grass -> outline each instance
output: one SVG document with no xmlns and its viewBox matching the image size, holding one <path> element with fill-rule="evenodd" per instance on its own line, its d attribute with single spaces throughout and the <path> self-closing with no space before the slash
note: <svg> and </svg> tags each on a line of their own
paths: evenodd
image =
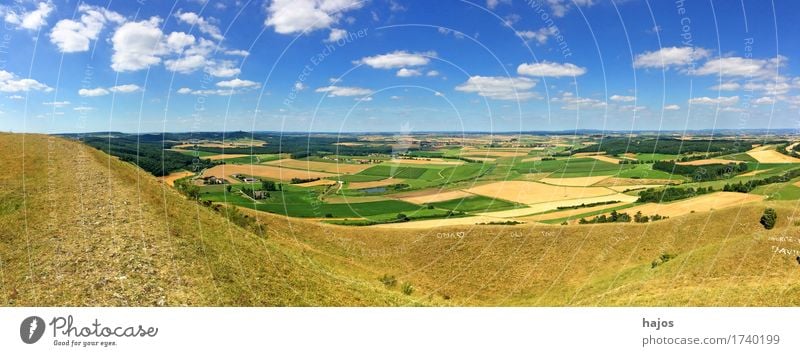
<svg viewBox="0 0 800 356">
<path fill-rule="evenodd" d="M 676 160 L 680 155 L 672 154 L 646 153 L 635 153 L 636 159 L 642 161 L 659 161 Z"/>
<path fill-rule="evenodd" d="M 520 173 L 540 173 L 547 172 L 552 173 L 552 176 L 560 178 L 579 177 L 607 175 L 614 175 L 620 171 L 621 165 L 605 162 L 590 158 L 572 158 L 568 159 L 563 159 L 543 161 L 537 161 L 523 162 L 515 164 L 513 169 Z"/>
<path fill-rule="evenodd" d="M 463 198 L 434 203 L 430 203 L 433 207 L 455 211 L 474 212 L 479 211 L 483 212 L 505 210 L 519 207 L 522 205 L 511 202 L 482 196 L 473 196 Z"/>
</svg>

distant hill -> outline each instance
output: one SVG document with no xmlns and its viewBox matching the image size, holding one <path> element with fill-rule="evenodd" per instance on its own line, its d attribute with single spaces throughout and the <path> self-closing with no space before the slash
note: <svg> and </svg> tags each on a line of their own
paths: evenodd
<svg viewBox="0 0 800 356">
<path fill-rule="evenodd" d="M 0 305 L 84 306 L 217 305 L 658 305 L 670 306 L 703 305 L 800 305 L 800 268 L 793 251 L 800 250 L 800 227 L 795 226 L 796 201 L 770 201 L 705 213 L 697 213 L 646 224 L 605 224 L 574 226 L 525 225 L 509 226 L 455 226 L 414 231 L 376 227 L 346 227 L 241 210 L 258 219 L 242 228 L 221 212 L 188 200 L 144 171 L 76 141 L 44 135 L 0 134 L 0 286 Z M 774 229 L 766 231 L 758 222 L 766 205 L 777 209 L 778 221 Z"/>
</svg>

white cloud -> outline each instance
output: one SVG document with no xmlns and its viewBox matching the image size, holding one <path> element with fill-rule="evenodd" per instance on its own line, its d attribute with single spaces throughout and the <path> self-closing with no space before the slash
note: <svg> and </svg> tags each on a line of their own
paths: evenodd
<svg viewBox="0 0 800 356">
<path fill-rule="evenodd" d="M 293 87 L 295 91 L 299 92 L 304 90 L 307 89 L 307 86 L 301 82 L 296 82 Z"/>
<path fill-rule="evenodd" d="M 12 10 L 7 10 L 4 17 L 5 21 L 10 24 L 14 25 L 19 29 L 25 29 L 35 31 L 39 30 L 43 26 L 47 24 L 46 19 L 54 9 L 54 5 L 49 1 L 47 2 L 39 2 L 36 8 L 30 11 L 19 13 Z"/>
<path fill-rule="evenodd" d="M 601 109 L 607 106 L 606 102 L 591 98 L 583 97 L 577 97 L 571 92 L 565 92 L 559 97 L 555 97 L 550 100 L 556 102 L 560 102 L 565 104 L 560 108 L 566 110 L 589 109 Z"/>
<path fill-rule="evenodd" d="M 486 97 L 499 100 L 526 100 L 538 97 L 536 93 L 528 91 L 536 86 L 536 81 L 528 78 L 520 77 L 515 78 L 507 77 L 498 77 L 472 76 L 464 83 L 454 88 L 458 91 L 473 93 Z"/>
<path fill-rule="evenodd" d="M 40 91 L 44 91 L 48 92 L 53 90 L 52 88 L 33 79 L 28 78 L 20 79 L 14 74 L 0 69 L 0 92 L 17 92 Z"/>
<path fill-rule="evenodd" d="M 594 5 L 598 0 L 545 0 L 544 2 L 549 6 L 552 12 L 554 17 L 561 17 L 565 16 L 568 11 L 572 8 L 572 4 L 579 6 L 583 6 L 588 7 Z"/>
<path fill-rule="evenodd" d="M 509 4 L 512 1 L 508 0 L 487 0 L 486 3 L 487 8 L 492 9 L 496 8 L 497 5 L 501 3 Z"/>
<path fill-rule="evenodd" d="M 118 72 L 141 70 L 153 65 L 159 64 L 161 61 L 160 55 L 166 54 L 166 49 L 162 42 L 163 34 L 159 27 L 161 19 L 157 17 L 153 17 L 149 19 L 137 22 L 129 22 L 119 27 L 112 37 L 112 41 L 114 52 L 112 56 L 112 69 Z M 174 62 L 173 66 L 178 66 Z"/>
<path fill-rule="evenodd" d="M 645 106 L 624 105 L 623 105 L 618 108 L 621 111 L 642 111 L 647 109 L 647 107 Z"/>
<path fill-rule="evenodd" d="M 761 97 L 754 100 L 753 101 L 754 104 L 761 105 L 771 105 L 775 103 L 776 102 L 775 98 L 771 97 Z"/>
<path fill-rule="evenodd" d="M 342 29 L 333 28 L 330 32 L 329 36 L 326 40 L 326 42 L 334 42 L 338 41 L 342 39 L 347 35 L 347 31 Z"/>
<path fill-rule="evenodd" d="M 778 69 L 786 62 L 787 58 L 781 55 L 770 59 L 758 59 L 738 57 L 729 57 L 712 59 L 707 61 L 699 68 L 691 72 L 691 74 L 698 75 L 713 75 L 725 77 L 739 77 L 766 78 L 778 76 Z"/>
<path fill-rule="evenodd" d="M 213 95 L 224 96 L 228 96 L 235 95 L 241 92 L 231 89 L 207 89 L 193 90 L 189 88 L 184 87 L 177 90 L 178 95 L 179 94 L 185 95 L 192 94 L 190 95 L 207 96 Z"/>
<path fill-rule="evenodd" d="M 550 37 L 554 36 L 560 32 L 555 26 L 548 26 L 535 31 L 528 30 L 524 31 L 516 31 L 517 36 L 521 37 L 527 41 L 536 40 L 540 44 L 545 44 Z"/>
<path fill-rule="evenodd" d="M 710 88 L 711 90 L 728 91 L 733 91 L 738 90 L 742 87 L 739 83 L 733 82 L 724 82 L 726 83 L 721 83 Z"/>
<path fill-rule="evenodd" d="M 96 108 L 85 106 L 79 106 L 72 109 L 75 111 L 82 112 L 84 112 L 92 111 Z"/>
<path fill-rule="evenodd" d="M 572 76 L 579 76 L 586 73 L 586 68 L 580 67 L 570 63 L 559 63 L 545 61 L 537 63 L 529 63 L 531 64 L 524 63 L 518 66 L 517 71 L 518 74 L 530 76 L 557 77 Z"/>
<path fill-rule="evenodd" d="M 65 53 L 84 52 L 89 50 L 90 42 L 97 39 L 104 26 L 109 22 L 120 24 L 125 21 L 124 17 L 117 13 L 104 8 L 82 4 L 77 10 L 82 14 L 78 21 L 70 19 L 64 19 L 56 23 L 50 34 L 50 41 L 58 47 L 61 52 Z"/>
<path fill-rule="evenodd" d="M 195 26 L 201 31 L 199 32 L 206 34 L 217 41 L 221 41 L 223 37 L 218 27 L 212 23 L 213 19 L 211 21 L 207 20 L 195 13 L 191 12 L 179 12 L 174 15 L 178 18 L 179 22 L 187 23 L 187 24 Z"/>
<path fill-rule="evenodd" d="M 634 96 L 613 95 L 612 95 L 610 98 L 610 100 L 618 102 L 632 102 L 636 100 L 636 97 Z"/>
<path fill-rule="evenodd" d="M 229 60 L 223 60 L 216 62 L 210 63 L 205 69 L 206 73 L 216 77 L 232 77 L 240 74 L 241 70 L 236 66 L 236 62 Z"/>
<path fill-rule="evenodd" d="M 639 68 L 664 68 L 686 66 L 696 61 L 709 56 L 711 52 L 703 48 L 685 47 L 665 47 L 658 50 L 640 54 L 635 57 L 634 63 L 634 67 Z"/>
<path fill-rule="evenodd" d="M 238 78 L 226 81 L 223 81 L 216 83 L 217 86 L 225 88 L 237 89 L 238 88 L 254 88 L 259 87 L 259 83 L 254 82 L 249 80 L 244 80 Z"/>
<path fill-rule="evenodd" d="M 206 66 L 206 57 L 201 55 L 191 55 L 173 59 L 167 60 L 163 63 L 168 70 L 185 74 L 191 73 L 197 70 Z"/>
<path fill-rule="evenodd" d="M 78 93 L 79 93 L 80 96 L 87 97 L 95 97 L 107 95 L 109 94 L 109 91 L 103 88 L 95 88 L 93 89 L 80 89 Z"/>
<path fill-rule="evenodd" d="M 250 55 L 250 54 L 248 51 L 244 50 L 228 50 L 224 52 L 226 55 L 237 56 L 246 57 Z"/>
<path fill-rule="evenodd" d="M 426 76 L 431 77 L 435 77 L 440 75 L 441 74 L 437 71 L 435 70 L 431 70 L 426 73 Z"/>
<path fill-rule="evenodd" d="M 782 95 L 787 93 L 792 89 L 792 85 L 784 81 L 775 82 L 777 81 L 767 80 L 763 82 L 748 82 L 743 85 L 743 89 L 749 91 L 758 91 L 762 92 L 767 95 L 773 96 L 778 95 Z"/>
<path fill-rule="evenodd" d="M 372 90 L 366 88 L 354 87 L 327 86 L 325 87 L 317 88 L 314 92 L 323 93 L 327 93 L 329 97 L 355 96 L 366 96 L 372 94 Z"/>
<path fill-rule="evenodd" d="M 177 90 L 178 95 L 179 94 L 189 94 L 193 91 L 189 88 L 184 87 Z"/>
<path fill-rule="evenodd" d="M 688 100 L 689 104 L 708 105 L 730 106 L 737 104 L 739 100 L 739 96 L 732 96 L 730 97 L 718 97 L 714 98 L 708 97 L 704 97 L 692 98 Z"/>
<path fill-rule="evenodd" d="M 12 95 L 7 97 L 9 98 L 7 99 L 16 100 L 20 100 L 24 99 L 24 97 L 20 95 Z"/>
<path fill-rule="evenodd" d="M 457 39 L 462 39 L 466 36 L 461 32 L 443 27 L 438 27 L 437 31 L 441 34 L 445 35 L 449 35 L 451 34 Z"/>
<path fill-rule="evenodd" d="M 401 69 L 397 71 L 396 75 L 399 77 L 410 77 L 419 76 L 422 74 L 419 70 L 413 69 L 401 68 Z"/>
<path fill-rule="evenodd" d="M 363 58 L 355 63 L 362 63 L 374 68 L 381 69 L 388 69 L 419 66 L 427 65 L 430 61 L 430 57 L 436 57 L 436 52 L 410 53 L 406 51 L 395 51 L 390 53 Z"/>
<path fill-rule="evenodd" d="M 42 103 L 43 105 L 52 106 L 56 108 L 60 108 L 72 104 L 68 101 L 53 101 L 51 102 L 44 102 Z"/>
<path fill-rule="evenodd" d="M 195 44 L 195 37 L 191 35 L 187 34 L 183 32 L 173 32 L 168 35 L 166 40 L 166 44 L 169 49 L 173 52 L 178 53 L 182 53 L 186 48 L 191 46 Z"/>
<path fill-rule="evenodd" d="M 364 1 L 358 0 L 272 0 L 266 8 L 268 14 L 265 24 L 274 28 L 276 32 L 282 34 L 305 33 L 321 29 L 325 29 L 338 22 L 342 15 L 347 11 L 360 8 L 364 5 Z"/>
<path fill-rule="evenodd" d="M 140 91 L 141 89 L 138 85 L 132 84 L 124 84 L 126 85 L 121 85 L 115 86 L 110 88 L 110 91 L 118 93 L 130 93 Z"/>
<path fill-rule="evenodd" d="M 664 110 L 667 111 L 673 111 L 680 110 L 680 106 L 675 104 L 671 104 L 663 107 Z"/>
</svg>

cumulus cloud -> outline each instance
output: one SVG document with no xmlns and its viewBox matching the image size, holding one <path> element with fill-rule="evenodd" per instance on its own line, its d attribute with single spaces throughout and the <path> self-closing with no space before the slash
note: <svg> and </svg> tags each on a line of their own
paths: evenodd
<svg viewBox="0 0 800 356">
<path fill-rule="evenodd" d="M 157 17 L 149 18 L 151 19 L 135 22 L 129 22 L 119 27 L 112 37 L 113 51 L 111 68 L 118 72 L 133 71 L 141 70 L 161 62 L 161 56 L 167 52 L 162 42 L 163 34 L 159 26 L 161 19 Z"/>
<path fill-rule="evenodd" d="M 253 81 L 236 78 L 231 80 L 218 82 L 216 86 L 224 88 L 236 89 L 245 88 L 255 88 L 259 87 L 259 83 Z"/>
<path fill-rule="evenodd" d="M 556 77 L 573 76 L 579 76 L 586 73 L 586 68 L 580 67 L 570 63 L 559 63 L 545 61 L 537 63 L 529 63 L 531 64 L 524 63 L 518 66 L 517 71 L 518 74 L 529 76 Z"/>
<path fill-rule="evenodd" d="M 205 72 L 215 77 L 232 77 L 240 74 L 241 70 L 236 66 L 236 62 L 229 60 L 224 60 L 216 62 L 211 63 L 205 68 Z"/>
<path fill-rule="evenodd" d="M 60 51 L 64 53 L 84 52 L 89 50 L 90 42 L 97 39 L 105 25 L 110 22 L 120 24 L 125 21 L 124 17 L 117 13 L 100 7 L 81 4 L 78 9 L 81 15 L 79 20 L 65 19 L 56 23 L 50 34 L 50 41 L 57 46 Z"/>
<path fill-rule="evenodd" d="M 4 17 L 5 22 L 14 25 L 16 28 L 36 31 L 47 24 L 46 20 L 55 7 L 50 1 L 45 2 L 39 2 L 35 9 L 25 12 L 18 13 L 13 10 L 5 10 Z"/>
<path fill-rule="evenodd" d="M 673 111 L 680 110 L 680 106 L 675 104 L 671 104 L 663 107 L 664 110 L 667 111 Z"/>
<path fill-rule="evenodd" d="M 132 84 L 127 84 L 125 85 L 120 85 L 112 87 L 109 89 L 111 92 L 122 93 L 131 93 L 140 91 L 141 89 L 138 85 Z"/>
<path fill-rule="evenodd" d="M 688 47 L 665 47 L 658 50 L 644 53 L 637 55 L 634 60 L 634 68 L 660 68 L 679 67 L 686 66 L 700 59 L 708 57 L 711 53 L 710 51 L 702 48 Z"/>
<path fill-rule="evenodd" d="M 96 88 L 92 89 L 80 89 L 78 92 L 80 96 L 87 97 L 93 97 L 104 96 L 109 94 L 109 91 L 103 88 Z"/>
<path fill-rule="evenodd" d="M 739 96 L 733 96 L 729 97 L 702 97 L 692 98 L 688 100 L 689 104 L 708 105 L 731 106 L 737 104 L 739 100 Z"/>
<path fill-rule="evenodd" d="M 786 62 L 787 58 L 779 55 L 778 57 L 767 59 L 758 59 L 738 57 L 728 57 L 712 59 L 705 62 L 702 66 L 691 72 L 691 74 L 698 75 L 715 75 L 725 77 L 739 77 L 766 78 L 778 76 L 778 69 Z"/>
<path fill-rule="evenodd" d="M 373 68 L 382 69 L 388 69 L 421 66 L 427 65 L 430 61 L 430 57 L 436 57 L 436 52 L 412 53 L 405 51 L 394 51 L 394 52 L 363 58 L 359 61 L 355 62 L 358 63 L 365 64 Z"/>
<path fill-rule="evenodd" d="M 536 81 L 528 78 L 520 77 L 514 78 L 506 77 L 472 76 L 464 83 L 454 88 L 458 91 L 472 93 L 493 99 L 502 100 L 526 100 L 539 97 L 536 93 L 529 91 L 536 86 Z"/>
<path fill-rule="evenodd" d="M 397 71 L 396 75 L 399 77 L 410 77 L 419 76 L 422 74 L 419 70 L 413 69 L 401 68 L 401 69 Z"/>
<path fill-rule="evenodd" d="M 552 12 L 554 17 L 564 17 L 571 8 L 573 4 L 579 6 L 589 7 L 595 4 L 598 0 L 545 0 L 544 3 L 549 6 Z"/>
<path fill-rule="evenodd" d="M 250 55 L 250 54 L 248 51 L 244 50 L 227 50 L 224 52 L 226 55 L 237 56 L 246 57 Z"/>
<path fill-rule="evenodd" d="M 761 97 L 754 100 L 753 101 L 754 104 L 761 105 L 771 105 L 775 103 L 776 102 L 775 98 L 771 97 Z"/>
<path fill-rule="evenodd" d="M 576 96 L 571 92 L 565 92 L 559 97 L 555 97 L 550 100 L 557 102 L 563 103 L 562 109 L 567 110 L 590 109 L 601 109 L 606 107 L 607 103 L 603 101 L 591 98 L 585 97 L 580 97 Z"/>
<path fill-rule="evenodd" d="M 636 100 L 636 97 L 634 96 L 613 95 L 612 95 L 610 98 L 610 100 L 618 102 L 632 102 Z"/>
<path fill-rule="evenodd" d="M 20 79 L 14 74 L 0 69 L 0 92 L 13 92 L 45 91 L 48 92 L 53 90 L 52 88 L 33 79 L 27 78 Z"/>
<path fill-rule="evenodd" d="M 311 32 L 316 30 L 329 28 L 334 24 L 338 22 L 346 11 L 354 10 L 362 7 L 365 2 L 358 0 L 272 0 L 266 8 L 268 15 L 264 25 L 273 27 L 277 33 L 283 34 L 304 33 Z"/>
<path fill-rule="evenodd" d="M 435 70 L 431 70 L 426 73 L 426 76 L 431 77 L 435 77 L 440 75 L 441 74 L 437 71 Z"/>
<path fill-rule="evenodd" d="M 366 96 L 371 94 L 374 92 L 368 88 L 352 87 L 327 86 L 325 87 L 316 88 L 315 92 L 322 93 L 327 93 L 327 97 L 335 97 L 358 96 Z"/>
<path fill-rule="evenodd" d="M 738 90 L 742 87 L 739 83 L 733 82 L 725 82 L 711 87 L 710 89 L 714 90 L 725 91 L 733 91 Z"/>
<path fill-rule="evenodd" d="M 536 40 L 540 45 L 545 44 L 550 37 L 554 36 L 559 33 L 557 27 L 553 26 L 548 26 L 535 31 L 528 30 L 524 31 L 515 31 L 516 35 L 522 38 L 527 41 Z"/>
<path fill-rule="evenodd" d="M 240 93 L 238 91 L 231 89 L 203 89 L 195 90 L 188 88 L 184 87 L 177 90 L 177 94 L 188 95 L 208 96 L 212 95 L 225 96 L 229 96 Z"/>
<path fill-rule="evenodd" d="M 342 29 L 333 28 L 330 32 L 329 36 L 326 40 L 326 42 L 334 42 L 338 41 L 342 39 L 347 35 L 347 31 Z"/>
<path fill-rule="evenodd" d="M 216 21 L 214 19 L 208 20 L 202 17 L 195 13 L 191 12 L 178 12 L 175 16 L 181 23 L 185 23 L 197 27 L 201 33 L 203 33 L 220 42 L 223 38 L 219 28 L 212 22 Z"/>
<path fill-rule="evenodd" d="M 43 105 L 52 106 L 56 108 L 60 108 L 72 104 L 68 101 L 52 101 L 50 102 L 44 102 L 42 103 Z"/>
</svg>

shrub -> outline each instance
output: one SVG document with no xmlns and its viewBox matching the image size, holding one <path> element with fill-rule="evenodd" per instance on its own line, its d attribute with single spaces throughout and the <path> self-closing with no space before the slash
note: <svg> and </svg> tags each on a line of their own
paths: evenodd
<svg viewBox="0 0 800 356">
<path fill-rule="evenodd" d="M 414 290 L 411 284 L 407 282 L 404 282 L 401 288 L 402 292 L 406 295 L 410 295 L 412 294 Z"/>
<path fill-rule="evenodd" d="M 659 256 L 660 257 L 652 262 L 651 263 L 651 268 L 655 268 L 662 264 L 663 264 L 676 257 L 678 255 L 674 254 L 667 253 L 663 253 Z"/>
<path fill-rule="evenodd" d="M 394 287 L 397 283 L 396 277 L 392 275 L 384 274 L 383 276 L 378 279 L 388 288 L 390 288 Z"/>
<path fill-rule="evenodd" d="M 776 211 L 772 208 L 767 208 L 764 212 L 760 219 L 760 223 L 764 226 L 765 229 L 769 230 L 773 228 L 775 224 L 777 219 L 777 215 Z"/>
</svg>

